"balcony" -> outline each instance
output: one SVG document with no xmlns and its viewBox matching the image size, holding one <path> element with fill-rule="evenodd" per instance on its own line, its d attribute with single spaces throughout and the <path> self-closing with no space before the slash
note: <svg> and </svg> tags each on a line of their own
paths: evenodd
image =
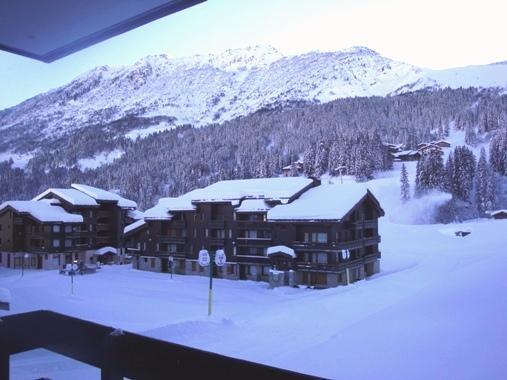
<svg viewBox="0 0 507 380">
<path fill-rule="evenodd" d="M 223 220 L 209 220 L 205 222 L 205 227 L 211 229 L 224 229 L 225 227 L 225 221 Z"/>
<path fill-rule="evenodd" d="M 112 226 L 111 224 L 99 223 L 97 224 L 96 225 L 97 231 L 108 231 L 112 230 Z"/>
<path fill-rule="evenodd" d="M 235 241 L 237 246 L 250 246 L 267 247 L 271 245 L 272 239 L 270 238 L 251 238 L 237 237 Z"/>
<path fill-rule="evenodd" d="M 354 228 L 359 229 L 363 228 L 366 229 L 377 228 L 378 226 L 377 220 L 363 220 L 365 221 L 360 221 L 352 223 L 351 224 Z"/>
<path fill-rule="evenodd" d="M 212 237 L 208 237 L 207 240 L 208 244 L 211 245 L 220 246 L 224 246 L 225 244 L 225 239 L 223 238 Z"/>
<path fill-rule="evenodd" d="M 166 235 L 157 235 L 156 239 L 157 237 L 158 242 L 162 243 L 181 244 L 185 244 L 187 239 L 185 238 L 187 237 L 178 237 Z"/>
<path fill-rule="evenodd" d="M 186 224 L 185 221 L 181 220 L 172 220 L 170 223 L 171 228 L 179 229 L 183 229 L 186 228 Z"/>
<path fill-rule="evenodd" d="M 238 229 L 250 229 L 254 230 L 257 229 L 261 229 L 265 230 L 269 229 L 269 225 L 268 222 L 262 221 L 236 221 L 236 225 Z"/>
</svg>

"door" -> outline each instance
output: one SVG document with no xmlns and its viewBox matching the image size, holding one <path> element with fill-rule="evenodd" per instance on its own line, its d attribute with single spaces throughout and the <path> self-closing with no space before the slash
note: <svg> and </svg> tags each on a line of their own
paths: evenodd
<svg viewBox="0 0 507 380">
<path fill-rule="evenodd" d="M 42 255 L 38 254 L 40 255 L 37 255 L 37 269 L 42 269 Z"/>
<path fill-rule="evenodd" d="M 164 273 L 168 273 L 169 269 L 168 271 L 168 258 L 162 258 L 161 261 L 161 271 Z"/>
<path fill-rule="evenodd" d="M 239 274 L 240 280 L 245 280 L 246 278 L 246 266 L 240 264 L 239 267 Z"/>
<path fill-rule="evenodd" d="M 10 264 L 11 256 L 9 253 L 7 256 L 7 268 L 10 268 Z"/>
</svg>

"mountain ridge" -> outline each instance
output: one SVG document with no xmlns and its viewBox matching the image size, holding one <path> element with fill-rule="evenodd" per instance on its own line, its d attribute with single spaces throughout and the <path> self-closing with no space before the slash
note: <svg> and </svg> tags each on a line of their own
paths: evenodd
<svg viewBox="0 0 507 380">
<path fill-rule="evenodd" d="M 507 78 L 507 65 L 490 65 L 441 70 L 424 69 L 384 57 L 368 47 L 358 46 L 335 52 L 314 51 L 298 55 L 285 55 L 270 46 L 258 45 L 251 47 L 227 50 L 218 54 L 205 54 L 179 58 L 171 58 L 164 54 L 144 57 L 132 65 L 119 67 L 99 66 L 79 76 L 67 84 L 35 96 L 13 107 L 0 111 L 0 129 L 6 138 L 0 146 L 0 152 L 19 149 L 18 136 L 28 137 L 41 143 L 77 131 L 90 125 L 104 124 L 130 116 L 149 118 L 165 117 L 171 119 L 173 126 L 189 124 L 199 126 L 222 122 L 246 115 L 272 105 L 298 102 L 325 103 L 339 98 L 394 95 L 427 88 L 458 87 L 481 87 L 482 80 L 486 87 L 507 87 L 501 78 Z"/>
</svg>

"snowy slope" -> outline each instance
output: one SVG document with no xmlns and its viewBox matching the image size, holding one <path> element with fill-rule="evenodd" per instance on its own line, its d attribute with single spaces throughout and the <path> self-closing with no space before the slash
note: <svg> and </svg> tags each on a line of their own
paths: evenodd
<svg viewBox="0 0 507 380">
<path fill-rule="evenodd" d="M 463 87 L 482 87 L 480 88 L 494 87 L 507 88 L 507 62 L 502 62 L 488 65 L 472 66 L 440 70 L 425 70 L 424 72 L 427 77 L 433 80 L 442 87 L 458 88 Z"/>
<path fill-rule="evenodd" d="M 35 126 L 46 136 L 55 137 L 70 130 L 82 128 L 89 124 L 103 123 L 129 115 L 148 116 L 170 116 L 175 118 L 174 124 L 185 124 L 204 125 L 213 122 L 219 122 L 250 113 L 266 106 L 296 101 L 325 102 L 339 98 L 354 96 L 386 95 L 403 89 L 412 90 L 435 85 L 433 81 L 424 77 L 423 71 L 413 66 L 386 58 L 367 48 L 358 47 L 336 52 L 313 52 L 296 56 L 284 56 L 273 48 L 264 46 L 257 46 L 244 49 L 229 50 L 218 55 L 200 55 L 187 58 L 171 59 L 165 55 L 149 56 L 128 67 L 99 67 L 77 78 L 69 84 L 28 100 L 15 107 L 0 112 L 0 130 L 15 126 L 22 129 Z"/>
</svg>

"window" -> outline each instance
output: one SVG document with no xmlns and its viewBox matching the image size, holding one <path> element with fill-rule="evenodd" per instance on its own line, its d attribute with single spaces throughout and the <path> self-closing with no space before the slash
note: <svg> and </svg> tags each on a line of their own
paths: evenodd
<svg viewBox="0 0 507 380">
<path fill-rule="evenodd" d="M 61 232 L 60 231 L 60 225 L 53 225 L 52 228 L 52 232 L 57 233 Z"/>
<path fill-rule="evenodd" d="M 71 247 L 72 245 L 72 240 L 70 239 L 66 239 L 65 242 L 65 247 Z"/>
<path fill-rule="evenodd" d="M 177 245 L 175 244 L 169 244 L 168 247 L 168 251 L 172 253 L 176 253 L 177 251 Z"/>
<path fill-rule="evenodd" d="M 320 244 L 328 242 L 328 238 L 327 233 L 318 232 L 314 232 L 308 233 L 310 232 L 305 232 L 304 235 L 304 242 L 307 242 L 320 243 Z"/>
<path fill-rule="evenodd" d="M 317 263 L 320 264 L 327 264 L 327 254 L 325 253 L 318 253 L 317 256 Z"/>
<path fill-rule="evenodd" d="M 225 237 L 225 230 L 221 229 L 217 229 L 219 230 L 215 230 L 215 237 L 220 239 L 224 239 Z"/>
<path fill-rule="evenodd" d="M 246 238 L 255 239 L 257 238 L 257 231 L 255 230 L 249 230 L 245 231 L 245 236 Z"/>
<path fill-rule="evenodd" d="M 227 273 L 233 275 L 234 273 L 234 265 L 232 264 L 228 264 L 227 267 Z"/>
<path fill-rule="evenodd" d="M 59 248 L 60 246 L 60 240 L 56 239 L 54 239 L 52 243 L 52 246 L 55 248 Z"/>
<path fill-rule="evenodd" d="M 72 226 L 70 225 L 65 225 L 65 233 L 71 233 L 72 231 Z"/>
</svg>

